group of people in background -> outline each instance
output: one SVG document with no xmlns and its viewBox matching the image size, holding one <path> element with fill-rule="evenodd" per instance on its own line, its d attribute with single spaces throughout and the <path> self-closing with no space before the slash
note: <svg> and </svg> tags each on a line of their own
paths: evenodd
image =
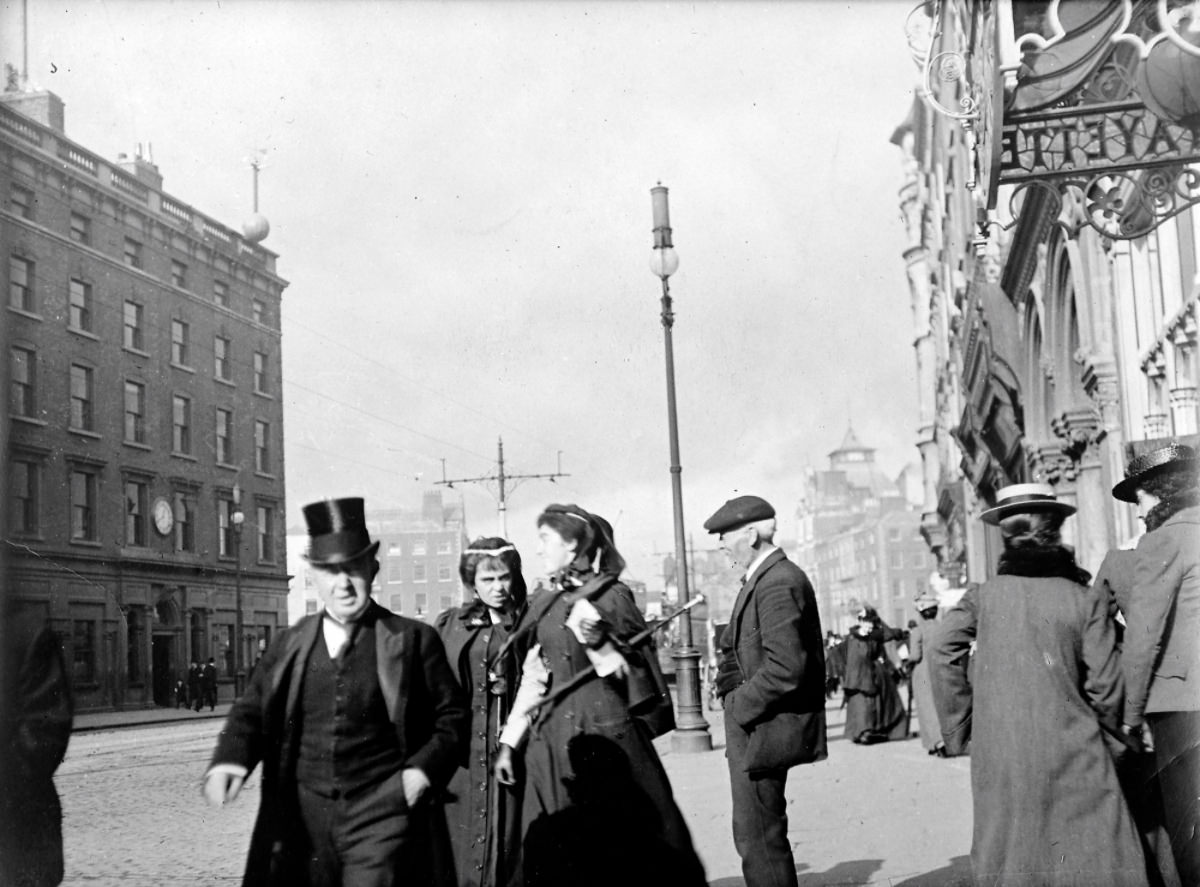
<svg viewBox="0 0 1200 887">
<path fill-rule="evenodd" d="M 176 707 L 190 708 L 198 713 L 205 704 L 213 711 L 217 703 L 218 673 L 214 659 L 210 658 L 205 665 L 192 661 L 187 673 L 179 678 L 174 688 Z"/>
</svg>

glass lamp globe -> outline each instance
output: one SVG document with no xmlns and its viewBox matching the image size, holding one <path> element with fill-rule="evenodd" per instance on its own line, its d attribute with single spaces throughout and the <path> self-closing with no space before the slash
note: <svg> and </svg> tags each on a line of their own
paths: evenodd
<svg viewBox="0 0 1200 887">
<path fill-rule="evenodd" d="M 679 264 L 679 259 L 673 248 L 669 247 L 653 249 L 650 259 L 650 269 L 654 275 L 662 279 L 668 278 L 677 271 Z"/>
</svg>

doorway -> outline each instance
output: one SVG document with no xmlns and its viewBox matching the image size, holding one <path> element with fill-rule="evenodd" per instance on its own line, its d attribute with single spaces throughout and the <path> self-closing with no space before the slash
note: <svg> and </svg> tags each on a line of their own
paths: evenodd
<svg viewBox="0 0 1200 887">
<path fill-rule="evenodd" d="M 174 705 L 173 690 L 176 673 L 175 638 L 173 634 L 157 634 L 152 639 L 152 692 L 155 705 L 167 707 Z"/>
</svg>

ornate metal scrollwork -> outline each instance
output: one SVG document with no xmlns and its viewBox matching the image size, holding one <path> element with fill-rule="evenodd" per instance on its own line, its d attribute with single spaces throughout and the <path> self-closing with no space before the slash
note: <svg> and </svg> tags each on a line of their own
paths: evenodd
<svg viewBox="0 0 1200 887">
<path fill-rule="evenodd" d="M 1135 0 L 1122 0 L 1122 21 L 1110 38 L 1111 43 L 1128 43 L 1137 48 L 1141 59 L 1147 58 L 1154 46 L 1167 39 L 1188 54 L 1200 56 L 1200 47 L 1186 40 L 1179 31 L 1184 21 L 1190 21 L 1195 13 L 1192 3 L 1183 4 L 1175 0 L 1158 0 L 1156 14 L 1152 20 L 1159 30 L 1147 39 L 1142 35 L 1128 30 L 1135 22 Z M 1067 33 L 1059 17 L 1060 0 L 1052 0 L 1046 11 L 1045 21 L 1051 33 L 1048 38 L 1033 32 L 1017 36 L 1014 42 L 1019 54 L 1028 48 L 1044 51 L 1054 46 L 1065 38 Z"/>
</svg>

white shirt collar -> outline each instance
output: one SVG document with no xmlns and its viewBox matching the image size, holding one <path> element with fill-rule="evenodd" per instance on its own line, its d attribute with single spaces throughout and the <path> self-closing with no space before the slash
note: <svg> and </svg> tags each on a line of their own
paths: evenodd
<svg viewBox="0 0 1200 887">
<path fill-rule="evenodd" d="M 771 545 L 764 548 L 748 567 L 745 573 L 744 581 L 749 581 L 768 556 L 777 550 L 777 546 Z"/>
</svg>

